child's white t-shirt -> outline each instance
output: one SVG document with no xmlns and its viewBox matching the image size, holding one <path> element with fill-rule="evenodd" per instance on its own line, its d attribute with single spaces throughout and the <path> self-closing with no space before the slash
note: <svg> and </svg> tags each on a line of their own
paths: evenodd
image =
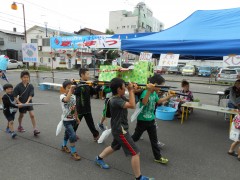
<svg viewBox="0 0 240 180">
<path fill-rule="evenodd" d="M 75 95 L 71 95 L 70 100 L 69 102 L 65 102 L 63 101 L 64 99 L 67 95 L 65 94 L 61 94 L 60 97 L 60 102 L 62 109 L 63 113 L 62 114 L 63 121 L 68 121 L 75 120 L 74 113 L 75 115 L 76 107 L 75 109 L 76 104 L 76 100 Z"/>
</svg>

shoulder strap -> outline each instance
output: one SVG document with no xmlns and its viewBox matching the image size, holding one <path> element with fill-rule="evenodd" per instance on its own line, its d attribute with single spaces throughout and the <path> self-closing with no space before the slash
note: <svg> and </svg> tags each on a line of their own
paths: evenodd
<svg viewBox="0 0 240 180">
<path fill-rule="evenodd" d="M 31 83 L 29 83 L 22 94 L 18 97 L 20 97 L 25 93 L 28 88 L 30 84 Z"/>
</svg>

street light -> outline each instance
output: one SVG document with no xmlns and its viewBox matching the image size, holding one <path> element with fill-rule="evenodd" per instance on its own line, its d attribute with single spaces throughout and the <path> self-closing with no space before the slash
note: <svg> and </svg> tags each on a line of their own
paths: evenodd
<svg viewBox="0 0 240 180">
<path fill-rule="evenodd" d="M 23 12 L 24 26 L 24 31 L 25 41 L 27 44 L 27 40 L 26 27 L 25 17 L 25 13 L 24 4 L 23 3 L 13 2 L 12 6 L 11 4 L 11 9 L 15 10 L 19 9 L 18 8 L 17 4 L 21 4 L 23 8 Z"/>
<path fill-rule="evenodd" d="M 23 3 L 13 2 L 11 6 L 11 9 L 15 10 L 19 9 L 18 8 L 17 4 L 21 4 L 23 8 L 23 13 L 24 27 L 24 33 L 25 43 L 27 43 L 27 39 L 26 28 L 25 13 L 24 3 L 23 5 Z M 27 69 L 29 69 L 29 64 L 27 61 Z"/>
</svg>

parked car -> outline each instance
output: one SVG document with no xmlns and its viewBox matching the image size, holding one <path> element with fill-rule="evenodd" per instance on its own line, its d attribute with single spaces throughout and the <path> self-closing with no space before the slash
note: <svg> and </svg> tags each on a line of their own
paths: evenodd
<svg viewBox="0 0 240 180">
<path fill-rule="evenodd" d="M 240 68 L 237 69 L 236 67 L 236 69 L 222 68 L 219 73 L 218 73 L 216 77 L 216 81 L 225 82 L 234 82 L 238 79 L 240 79 Z"/>
<path fill-rule="evenodd" d="M 201 76 L 210 76 L 212 73 L 213 68 L 209 66 L 200 66 L 199 68 L 198 75 Z"/>
<path fill-rule="evenodd" d="M 178 67 L 179 65 L 180 74 L 182 74 L 183 67 L 186 65 L 182 64 L 179 64 Z"/>
<path fill-rule="evenodd" d="M 196 73 L 197 71 L 195 66 L 191 65 L 187 65 L 185 66 L 184 66 L 182 71 L 182 75 L 188 75 L 192 76 L 196 75 Z"/>
<path fill-rule="evenodd" d="M 13 59 L 9 59 L 9 61 L 7 69 L 17 69 L 15 68 L 19 69 L 23 67 L 23 62 L 22 61 L 18 61 Z"/>
<path fill-rule="evenodd" d="M 164 74 L 168 71 L 168 67 L 155 66 L 154 69 L 154 73 L 163 74 Z"/>
<path fill-rule="evenodd" d="M 180 74 L 181 72 L 180 71 L 180 67 L 178 66 L 171 66 L 168 70 L 168 74 Z"/>
</svg>

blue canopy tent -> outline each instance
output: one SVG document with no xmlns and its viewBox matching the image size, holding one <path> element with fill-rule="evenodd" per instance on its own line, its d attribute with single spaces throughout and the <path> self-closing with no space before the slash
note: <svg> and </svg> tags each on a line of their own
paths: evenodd
<svg viewBox="0 0 240 180">
<path fill-rule="evenodd" d="M 138 53 L 146 51 L 155 54 L 169 53 L 173 53 L 182 55 L 203 56 L 225 56 L 231 54 L 240 54 L 240 8 L 232 8 L 234 9 L 214 10 L 200 10 L 196 11 L 191 15 L 183 21 L 176 25 L 164 31 L 150 35 L 142 37 L 131 39 L 126 39 L 121 41 L 121 48 L 122 50 L 134 53 Z"/>
</svg>

